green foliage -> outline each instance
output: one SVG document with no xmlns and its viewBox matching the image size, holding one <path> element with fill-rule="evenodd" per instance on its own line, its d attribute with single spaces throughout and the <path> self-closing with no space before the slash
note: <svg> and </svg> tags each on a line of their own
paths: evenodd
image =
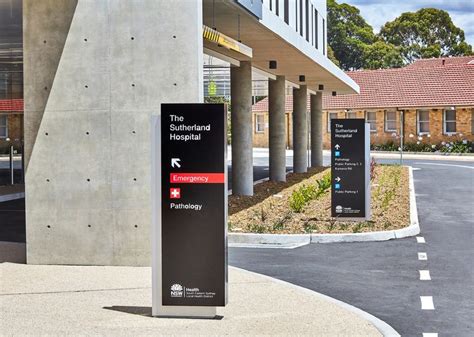
<svg viewBox="0 0 474 337">
<path fill-rule="evenodd" d="M 279 231 L 284 229 L 285 228 L 285 224 L 290 218 L 291 220 L 291 211 L 288 211 L 277 221 L 273 224 L 273 230 L 275 231 Z"/>
<path fill-rule="evenodd" d="M 253 233 L 265 233 L 266 231 L 266 227 L 264 225 L 260 224 L 251 224 L 249 227 L 249 231 Z"/>
<path fill-rule="evenodd" d="M 427 152 L 458 153 L 474 153 L 474 143 L 468 140 L 457 139 L 459 140 L 449 141 L 451 142 L 431 143 L 428 141 L 408 142 L 403 145 L 403 150 L 409 152 Z M 399 144 L 397 144 L 392 141 L 388 141 L 387 143 L 383 144 L 371 144 L 371 150 L 380 151 L 399 151 Z"/>
<path fill-rule="evenodd" d="M 226 104 L 228 113 L 227 116 L 227 141 L 229 145 L 231 142 L 231 114 L 230 116 L 231 109 L 231 105 L 230 100 L 225 97 L 221 96 L 208 96 L 204 98 L 204 102 L 207 103 L 222 103 Z"/>
<path fill-rule="evenodd" d="M 343 3 L 339 4 L 334 0 L 328 0 L 328 57 L 335 63 L 345 70 L 393 68 L 400 67 L 417 59 L 447 56 L 460 56 L 473 54 L 472 46 L 466 43 L 464 31 L 454 25 L 449 14 L 445 11 L 432 8 L 425 8 L 415 12 L 404 13 L 394 20 L 385 24 L 378 35 L 373 33 L 373 29 L 360 14 L 359 8 Z"/>
<path fill-rule="evenodd" d="M 474 147 L 474 143 L 466 140 L 457 140 L 459 141 L 450 142 L 442 144 L 439 145 L 439 150 L 444 153 L 473 153 Z"/>
<path fill-rule="evenodd" d="M 472 47 L 465 42 L 465 35 L 463 30 L 455 26 L 448 12 L 439 9 L 431 8 L 424 8 L 414 12 L 410 12 L 404 13 L 393 21 L 387 23 L 382 27 L 379 35 L 385 42 L 390 43 L 401 48 L 401 53 L 406 63 L 410 63 L 419 58 L 427 58 L 445 56 L 451 56 L 472 55 Z"/>
<path fill-rule="evenodd" d="M 336 57 L 333 50 L 330 45 L 328 45 L 327 50 L 327 56 L 336 66 L 340 67 L 340 63 Z"/>
<path fill-rule="evenodd" d="M 303 228 L 306 234 L 307 233 L 312 233 L 317 227 L 313 224 L 309 223 L 305 223 L 303 226 Z"/>
<path fill-rule="evenodd" d="M 328 26 L 328 43 L 334 53 L 335 58 L 340 62 L 340 66 L 346 70 L 363 68 L 364 64 L 363 57 L 366 46 L 375 42 L 376 38 L 372 28 L 360 14 L 360 10 L 355 7 L 344 3 L 339 4 L 334 0 L 328 0 L 327 4 L 328 14 L 327 12 Z"/>
<path fill-rule="evenodd" d="M 321 179 L 317 181 L 319 191 L 321 191 L 321 193 L 327 190 L 331 187 L 331 175 L 329 174 L 325 174 Z"/>
<path fill-rule="evenodd" d="M 299 188 L 293 192 L 289 199 L 289 206 L 293 211 L 298 213 L 302 211 L 305 205 L 310 201 L 318 198 L 330 188 L 331 184 L 331 175 L 328 173 L 321 178 L 317 182 L 317 187 L 314 185 L 310 185 L 308 186 L 304 185 Z"/>
<path fill-rule="evenodd" d="M 290 199 L 289 205 L 292 210 L 298 213 L 301 212 L 304 207 L 306 203 L 306 201 L 303 193 L 299 190 L 294 191 L 291 196 Z"/>
<path fill-rule="evenodd" d="M 365 46 L 363 57 L 363 64 L 365 69 L 375 69 L 394 68 L 398 68 L 404 65 L 403 59 L 401 55 L 401 48 L 397 47 L 392 44 L 388 43 L 379 40 L 374 43 Z"/>
</svg>

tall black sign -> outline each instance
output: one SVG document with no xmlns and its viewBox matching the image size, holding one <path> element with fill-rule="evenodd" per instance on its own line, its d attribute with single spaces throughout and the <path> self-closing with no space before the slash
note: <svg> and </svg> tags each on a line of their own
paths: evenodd
<svg viewBox="0 0 474 337">
<path fill-rule="evenodd" d="M 369 184 L 370 180 L 369 173 L 370 165 L 369 160 L 370 156 L 368 123 L 367 125 L 364 119 L 331 119 L 331 151 L 332 203 L 332 217 L 355 218 L 369 218 L 370 214 L 370 193 Z"/>
<path fill-rule="evenodd" d="M 171 306 L 224 306 L 227 302 L 227 185 L 226 140 L 226 109 L 224 104 L 162 104 L 161 108 L 162 222 L 162 305 Z"/>
</svg>

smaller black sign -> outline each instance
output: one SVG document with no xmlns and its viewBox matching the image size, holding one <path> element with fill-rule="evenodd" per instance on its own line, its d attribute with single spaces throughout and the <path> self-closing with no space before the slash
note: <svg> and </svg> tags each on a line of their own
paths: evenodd
<svg viewBox="0 0 474 337">
<path fill-rule="evenodd" d="M 366 132 L 366 124 L 364 119 L 331 119 L 331 149 L 332 205 L 332 217 L 357 218 L 363 218 L 368 217 L 367 195 L 368 175 L 367 159 L 369 155 Z"/>
</svg>

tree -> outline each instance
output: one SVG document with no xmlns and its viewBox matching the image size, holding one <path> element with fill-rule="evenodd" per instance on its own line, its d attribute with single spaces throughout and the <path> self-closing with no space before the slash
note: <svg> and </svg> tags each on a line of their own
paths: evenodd
<svg viewBox="0 0 474 337">
<path fill-rule="evenodd" d="M 446 56 L 455 56 L 472 55 L 472 47 L 465 42 L 465 38 L 464 31 L 454 25 L 449 14 L 445 11 L 433 8 L 424 8 L 414 12 L 408 12 L 403 14 L 394 20 L 385 24 L 380 30 L 379 37 L 386 42 L 394 45 L 400 47 L 405 63 L 410 63 L 419 58 L 426 58 Z"/>
<path fill-rule="evenodd" d="M 398 68 L 404 65 L 403 59 L 401 55 L 400 48 L 379 40 L 374 43 L 365 47 L 364 54 L 364 69 Z"/>
<path fill-rule="evenodd" d="M 355 7 L 344 3 L 339 5 L 335 0 L 328 0 L 327 6 L 328 10 L 328 45 L 332 48 L 335 57 L 339 62 L 342 69 L 346 70 L 361 69 L 364 65 L 364 51 L 367 45 L 374 43 L 376 39 L 373 29 L 360 14 L 360 10 Z"/>
<path fill-rule="evenodd" d="M 336 57 L 335 58 L 334 52 L 330 45 L 328 45 L 327 50 L 327 56 L 336 66 L 340 67 L 340 63 Z"/>
</svg>

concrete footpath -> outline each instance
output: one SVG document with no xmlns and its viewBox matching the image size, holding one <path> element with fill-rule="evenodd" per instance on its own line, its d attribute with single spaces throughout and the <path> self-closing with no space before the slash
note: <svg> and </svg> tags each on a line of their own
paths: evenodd
<svg viewBox="0 0 474 337">
<path fill-rule="evenodd" d="M 5 336 L 41 335 L 58 336 L 75 335 L 90 336 L 201 335 L 210 336 L 265 335 L 278 336 L 300 335 L 321 336 L 383 336 L 371 323 L 363 317 L 364 313 L 339 304 L 320 294 L 267 277 L 231 267 L 229 275 L 229 305 L 218 310 L 219 317 L 213 320 L 157 318 L 151 317 L 151 269 L 146 267 L 93 267 L 71 266 L 43 266 L 8 263 L 1 263 L 0 268 L 0 306 L 1 310 L 0 331 Z"/>
</svg>

